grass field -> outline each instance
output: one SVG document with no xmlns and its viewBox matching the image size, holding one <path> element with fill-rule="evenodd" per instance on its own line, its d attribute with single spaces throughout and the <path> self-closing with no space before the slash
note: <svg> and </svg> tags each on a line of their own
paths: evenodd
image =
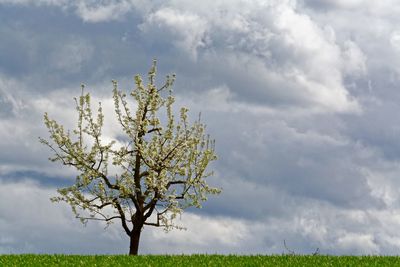
<svg viewBox="0 0 400 267">
<path fill-rule="evenodd" d="M 289 255 L 263 256 L 259 255 L 251 256 L 242 256 L 202 255 L 180 256 L 160 256 L 148 255 L 135 257 L 122 255 L 114 256 L 89 256 L 67 255 L 37 255 L 25 254 L 23 255 L 0 255 L 0 266 L 144 266 L 235 266 L 400 266 L 400 257 L 382 256 L 363 256 L 359 257 L 355 256 L 294 256 Z"/>
</svg>

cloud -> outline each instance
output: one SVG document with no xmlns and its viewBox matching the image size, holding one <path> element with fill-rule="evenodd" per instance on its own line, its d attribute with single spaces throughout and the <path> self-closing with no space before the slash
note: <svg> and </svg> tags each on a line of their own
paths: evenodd
<svg viewBox="0 0 400 267">
<path fill-rule="evenodd" d="M 73 1 L 67 0 L 37 0 L 39 1 L 31 0 L 0 0 L 0 4 L 17 5 L 32 5 L 43 6 L 41 5 L 48 6 L 58 6 L 62 7 Z"/>
<path fill-rule="evenodd" d="M 22 101 L 15 97 L 11 89 L 17 87 L 18 83 L 12 80 L 10 80 L 4 77 L 0 77 L 0 117 L 11 117 L 18 116 L 20 111 L 24 108 L 23 105 Z"/>
<path fill-rule="evenodd" d="M 217 173 L 209 182 L 225 189 L 220 196 L 210 198 L 202 210 L 190 210 L 181 217 L 189 231 L 165 233 L 147 227 L 143 234 L 142 253 L 283 253 L 283 240 L 298 253 L 312 253 L 319 246 L 321 253 L 344 254 L 396 254 L 400 245 L 397 234 L 399 202 L 399 119 L 392 115 L 399 113 L 400 94 L 398 89 L 400 64 L 397 12 L 400 6 L 394 0 L 364 3 L 359 1 L 221 1 L 65 1 L 0 1 L 2 6 L 0 32 L 5 38 L 0 41 L 0 215 L 0 232 L 8 234 L 0 237 L 2 252 L 125 253 L 127 246 L 117 224 L 109 233 L 95 223 L 83 228 L 72 218 L 68 207 L 48 203 L 48 196 L 55 192 L 55 186 L 68 184 L 77 173 L 46 161 L 50 152 L 36 140 L 38 136 L 48 136 L 41 120 L 45 111 L 68 128 L 73 128 L 76 121 L 73 98 L 79 95 L 82 81 L 93 96 L 93 104 L 102 101 L 107 123 L 104 133 L 109 140 L 119 135 L 119 126 L 114 120 L 110 79 L 118 79 L 121 90 L 133 87 L 132 74 L 145 74 L 153 58 L 158 58 L 160 84 L 165 73 L 175 72 L 178 76 L 173 90 L 177 97 L 177 106 L 189 106 L 191 119 L 197 118 L 200 110 L 208 131 L 216 141 L 219 159 L 212 167 Z M 35 233 L 25 233 L 23 202 L 40 203 L 25 214 L 35 221 Z M 42 218 L 46 208 L 55 216 L 49 222 Z M 82 239 L 97 245 L 88 249 Z M 21 242 L 22 234 L 29 236 L 27 243 Z M 105 245 L 112 243 L 112 250 Z"/>
<path fill-rule="evenodd" d="M 31 0 L 0 0 L 0 4 L 11 5 L 49 7 L 58 7 L 66 11 L 72 10 L 80 18 L 85 22 L 94 23 L 120 20 L 137 5 L 144 5 L 145 1 L 115 0 L 108 1 L 78 0 L 37 0 L 39 1 Z"/>
<path fill-rule="evenodd" d="M 187 227 L 186 231 L 174 230 L 166 234 L 160 228 L 146 227 L 143 231 L 140 253 L 171 253 L 175 254 L 208 253 L 221 253 L 225 254 L 238 253 L 284 253 L 283 239 L 291 249 L 299 253 L 313 253 L 317 247 L 323 253 L 346 254 L 377 254 L 385 251 L 391 255 L 399 245 L 398 236 L 393 234 L 399 225 L 394 211 L 358 210 L 339 210 L 329 205 L 303 201 L 293 202 L 287 206 L 293 210 L 291 216 L 269 215 L 256 219 L 238 219 L 228 216 L 210 216 L 188 212 L 184 213 L 178 223 Z M 0 229 L 3 234 L 0 240 L 3 253 L 37 253 L 122 254 L 126 253 L 129 243 L 117 221 L 105 230 L 101 223 L 91 220 L 85 228 L 73 215 L 68 206 L 61 204 L 54 204 L 49 201 L 49 197 L 55 194 L 54 189 L 40 187 L 29 179 L 24 181 L 7 183 L 1 182 L 0 192 L 3 200 L 0 205 Z M 27 201 L 35 205 L 26 205 Z"/>
<path fill-rule="evenodd" d="M 1 216 L 0 221 L 0 229 L 3 234 L 0 240 L 3 253 L 71 253 L 88 254 L 109 253 L 125 254 L 128 248 L 129 243 L 118 222 L 105 229 L 103 224 L 91 220 L 85 228 L 74 216 L 67 205 L 50 203 L 49 197 L 56 195 L 54 188 L 44 188 L 39 186 L 31 180 L 16 182 L 7 183 L 1 182 L 0 192 L 3 200 L 0 205 Z M 243 240 L 247 239 L 249 231 L 244 222 L 233 221 L 229 218 L 213 218 L 187 213 L 180 223 L 189 227 L 187 231 L 174 231 L 166 234 L 160 229 L 152 227 L 145 228 L 143 237 L 141 250 L 145 253 L 165 253 L 165 248 L 170 253 L 191 253 L 201 250 L 211 252 L 225 247 L 226 252 L 233 248 L 240 248 Z M 29 206 L 25 203 L 35 203 Z"/>
<path fill-rule="evenodd" d="M 327 34 L 325 30 L 318 25 L 309 16 L 299 13 L 295 3 L 291 1 L 278 2 L 272 1 L 267 6 L 257 2 L 251 2 L 242 9 L 240 2 L 232 2 L 228 9 L 223 9 L 223 1 L 213 1 L 210 5 L 215 7 L 213 12 L 206 12 L 203 6 L 172 2 L 170 6 L 157 9 L 148 15 L 140 28 L 147 35 L 155 36 L 153 42 L 169 40 L 173 38 L 173 44 L 187 52 L 195 60 L 199 60 L 202 64 L 213 65 L 215 75 L 235 72 L 239 79 L 253 81 L 247 88 L 246 95 L 238 87 L 243 88 L 242 84 L 234 85 L 235 79 L 229 86 L 242 97 L 254 96 L 260 100 L 267 101 L 272 98 L 274 102 L 282 102 L 286 105 L 305 105 L 302 107 L 311 109 L 316 106 L 323 110 L 344 111 L 354 111 L 359 108 L 356 101 L 350 97 L 343 83 L 343 77 L 342 66 L 350 65 L 357 69 L 363 69 L 363 63 L 362 52 L 349 42 L 345 50 L 342 50 L 331 33 Z M 345 58 L 346 62 L 340 62 L 341 58 Z"/>
<path fill-rule="evenodd" d="M 353 42 L 348 40 L 344 43 L 343 56 L 343 63 L 344 75 L 348 76 L 359 75 L 365 75 L 367 70 L 366 59 L 367 61 L 366 56 L 361 50 L 356 43 Z"/>
<path fill-rule="evenodd" d="M 333 7 L 337 8 L 348 9 L 352 9 L 359 8 L 362 4 L 366 4 L 361 0 L 312 0 L 303 0 L 303 2 L 307 4 L 312 6 L 322 8 L 320 7 L 329 8 Z"/>
<path fill-rule="evenodd" d="M 374 239 L 374 237 L 370 234 L 346 234 L 346 235 L 338 239 L 338 245 L 343 249 L 357 248 L 356 249 L 356 253 L 359 254 L 365 254 L 367 250 L 370 254 L 375 254 L 379 253 L 379 247 L 375 244 Z"/>
<path fill-rule="evenodd" d="M 127 249 L 121 244 L 124 237 L 112 227 L 106 232 L 101 224 L 92 223 L 90 227 L 84 228 L 78 220 L 74 218 L 69 208 L 66 205 L 50 203 L 49 197 L 56 195 L 54 189 L 42 188 L 32 181 L 27 180 L 16 183 L 7 183 L 1 182 L 0 192 L 2 200 L 0 206 L 1 213 L 0 222 L 0 227 L 2 234 L 0 241 L 3 253 L 57 253 L 78 254 L 97 253 L 102 250 L 105 253 L 124 253 Z"/>
<path fill-rule="evenodd" d="M 153 34 L 151 28 L 156 28 L 156 29 L 160 35 L 169 35 L 177 40 L 176 46 L 182 49 L 188 53 L 193 59 L 197 59 L 197 50 L 202 47 L 206 46 L 205 34 L 207 29 L 207 21 L 195 14 L 185 13 L 169 8 L 164 8 L 158 10 L 147 17 L 145 23 L 139 26 L 142 31 L 146 32 L 150 31 L 150 34 Z"/>
<path fill-rule="evenodd" d="M 205 253 L 212 253 L 218 250 L 227 253 L 231 250 L 237 250 L 241 248 L 243 243 L 250 238 L 250 230 L 248 227 L 247 222 L 235 220 L 231 218 L 217 217 L 210 217 L 203 215 L 197 215 L 189 212 L 183 215 L 179 223 L 187 227 L 187 230 L 181 231 L 173 231 L 166 234 L 160 230 L 152 229 L 145 229 L 150 232 L 146 237 L 148 245 L 155 243 L 168 244 L 171 252 L 176 254 L 183 253 L 194 253 L 198 252 Z M 152 253 L 161 253 L 165 248 L 163 245 L 153 250 L 148 251 Z"/>
<path fill-rule="evenodd" d="M 52 61 L 54 62 L 54 67 L 61 71 L 72 72 L 80 72 L 82 68 L 82 65 L 86 63 L 90 60 L 93 55 L 94 51 L 94 47 L 90 44 L 84 39 L 71 38 L 71 40 L 64 42 L 57 50 L 53 52 L 53 57 Z"/>
<path fill-rule="evenodd" d="M 94 23 L 122 19 L 126 13 L 130 12 L 133 7 L 131 1 L 77 1 L 76 6 L 76 11 L 77 15 L 81 17 L 85 22 L 89 22 Z"/>
<path fill-rule="evenodd" d="M 343 82 L 343 78 L 350 68 L 363 71 L 363 62 L 362 53 L 354 43 L 348 42 L 343 49 L 337 44 L 331 29 L 327 32 L 308 16 L 299 12 L 295 1 L 272 1 L 267 4 L 255 1 L 250 3 L 243 9 L 240 2 L 234 1 L 226 8 L 224 1 L 213 1 L 206 4 L 214 7 L 212 12 L 203 4 L 193 4 L 177 1 L 162 5 L 149 4 L 145 5 L 141 2 L 115 1 L 95 3 L 79 1 L 68 4 L 77 7 L 76 12 L 84 21 L 97 22 L 123 18 L 131 11 L 136 13 L 143 5 L 140 15 L 143 22 L 138 25 L 143 37 L 152 45 L 158 43 L 167 46 L 172 45 L 178 50 L 183 50 L 193 60 L 199 64 L 212 64 L 216 75 L 223 76 L 233 72 L 240 80 L 232 79 L 231 84 L 227 84 L 238 96 L 255 99 L 275 105 L 296 106 L 315 111 L 352 112 L 360 110 L 356 99 L 352 98 Z M 60 54 L 76 54 L 74 63 L 69 61 L 73 59 L 57 61 L 55 67 L 65 68 L 59 64 L 78 65 L 93 53 L 93 49 L 81 41 L 75 42 L 58 49 Z M 242 89 L 244 80 L 252 81 L 245 95 Z M 81 67 L 75 66 L 75 70 L 79 71 Z M 344 72 L 342 66 L 346 66 Z M 192 64 L 189 59 L 188 64 Z"/>
<path fill-rule="evenodd" d="M 2 77 L 0 80 L 0 98 L 5 103 L 0 118 L 0 133 L 2 137 L 0 141 L 0 146 L 4 149 L 0 156 L 1 161 L 0 168 L 0 174 L 11 174 L 14 172 L 21 172 L 32 171 L 38 173 L 38 179 L 40 179 L 40 174 L 53 177 L 57 176 L 66 177 L 74 177 L 77 173 L 69 168 L 60 168 L 54 164 L 49 164 L 47 159 L 52 155 L 50 150 L 39 142 L 38 136 L 48 140 L 48 133 L 43 121 L 44 112 L 48 112 L 49 116 L 57 121 L 68 129 L 72 129 L 76 128 L 76 124 L 77 114 L 75 108 L 74 97 L 79 97 L 80 93 L 79 85 L 76 89 L 72 88 L 65 88 L 50 92 L 45 95 L 37 94 L 30 92 L 27 85 L 23 82 L 8 78 Z M 102 141 L 106 141 L 116 137 L 122 131 L 114 117 L 114 107 L 111 90 L 106 94 L 92 90 L 91 92 L 94 108 L 98 102 L 102 102 L 102 106 L 105 114 L 105 125 L 103 133 L 104 137 Z M 18 91 L 14 91 L 13 88 L 18 88 Z"/>
</svg>

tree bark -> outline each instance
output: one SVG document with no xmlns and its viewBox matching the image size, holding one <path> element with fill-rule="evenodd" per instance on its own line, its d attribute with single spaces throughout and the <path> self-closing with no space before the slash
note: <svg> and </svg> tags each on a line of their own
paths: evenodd
<svg viewBox="0 0 400 267">
<path fill-rule="evenodd" d="M 135 227 L 131 233 L 130 240 L 130 246 L 129 255 L 138 255 L 139 244 L 142 227 Z"/>
</svg>

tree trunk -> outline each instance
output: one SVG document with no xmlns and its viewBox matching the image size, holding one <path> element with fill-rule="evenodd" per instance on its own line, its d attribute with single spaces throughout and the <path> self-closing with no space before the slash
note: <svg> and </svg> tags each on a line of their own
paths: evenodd
<svg viewBox="0 0 400 267">
<path fill-rule="evenodd" d="M 138 228 L 140 229 L 135 229 L 136 227 L 135 227 L 132 232 L 130 238 L 130 246 L 129 255 L 138 255 L 139 244 L 141 232 L 141 228 L 143 227 L 137 227 Z"/>
</svg>

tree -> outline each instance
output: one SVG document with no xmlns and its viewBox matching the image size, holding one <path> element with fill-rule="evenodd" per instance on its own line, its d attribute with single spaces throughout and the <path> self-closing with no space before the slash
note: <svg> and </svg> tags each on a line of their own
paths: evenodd
<svg viewBox="0 0 400 267">
<path fill-rule="evenodd" d="M 107 143 L 102 138 L 102 130 L 104 118 L 100 102 L 96 114 L 92 111 L 90 93 L 85 94 L 83 84 L 81 97 L 75 99 L 78 116 L 77 128 L 72 131 L 68 131 L 45 113 L 44 121 L 50 135 L 50 141 L 40 138 L 41 142 L 51 148 L 55 155 L 49 159 L 75 168 L 79 172 L 73 185 L 58 189 L 59 196 L 50 199 L 55 202 L 64 201 L 70 205 L 76 217 L 86 224 L 88 220 L 102 220 L 109 224 L 116 220 L 120 220 L 123 229 L 130 239 L 129 255 L 137 255 L 141 232 L 144 226 L 162 226 L 167 231 L 178 227 L 172 221 L 186 208 L 192 206 L 201 208 L 201 202 L 207 200 L 207 194 L 218 194 L 220 190 L 207 185 L 206 178 L 213 174 L 206 170 L 210 162 L 216 159 L 213 140 L 205 133 L 205 125 L 200 122 L 200 118 L 190 126 L 188 120 L 188 108 L 181 107 L 178 120 L 176 119 L 172 108 L 174 101 L 171 89 L 176 75 L 167 76 L 165 84 L 158 89 L 155 84 L 156 64 L 155 60 L 148 74 L 148 82 L 146 86 L 139 75 L 135 76 L 135 89 L 129 94 L 137 104 L 135 112 L 131 111 L 131 104 L 127 95 L 118 89 L 117 81 L 113 81 L 113 95 L 116 117 L 121 127 L 121 131 L 125 136 L 122 142 L 120 138 Z"/>
</svg>

